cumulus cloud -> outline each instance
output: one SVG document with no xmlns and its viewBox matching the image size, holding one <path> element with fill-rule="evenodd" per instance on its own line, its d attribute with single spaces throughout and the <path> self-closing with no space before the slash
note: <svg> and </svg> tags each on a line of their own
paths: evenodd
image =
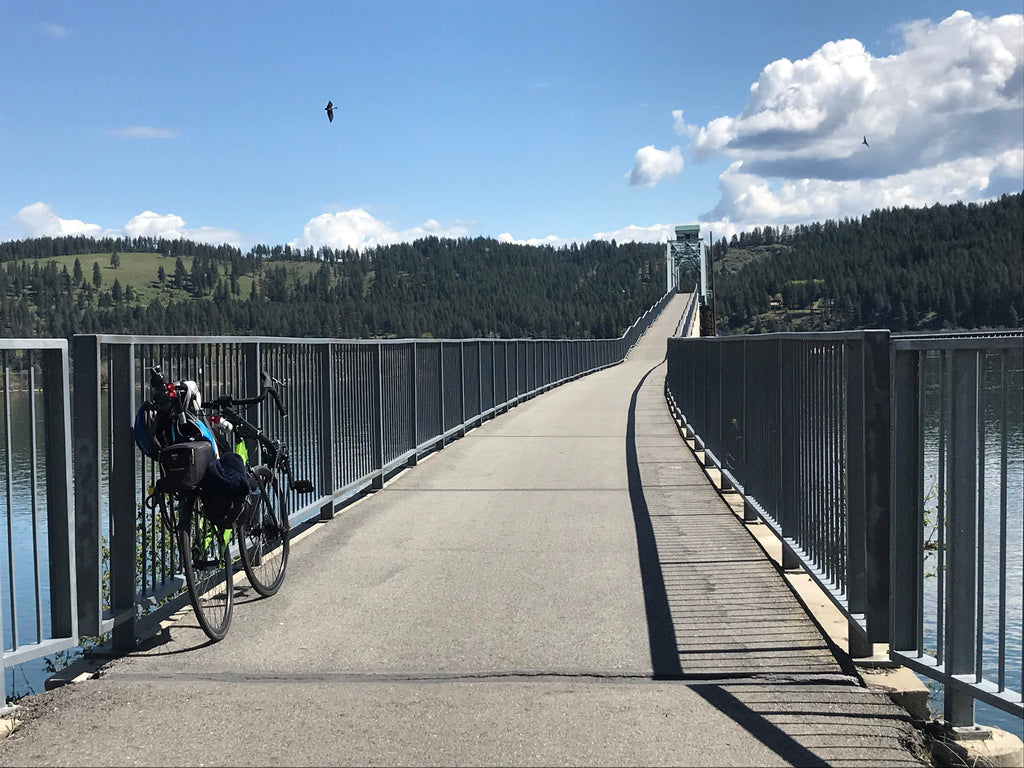
<svg viewBox="0 0 1024 768">
<path fill-rule="evenodd" d="M 631 225 L 611 232 L 601 232 L 593 234 L 592 239 L 609 241 L 614 240 L 619 243 L 626 242 L 633 242 L 654 243 L 665 242 L 669 239 L 674 238 L 674 226 L 667 224 L 656 224 L 648 226 Z"/>
<path fill-rule="evenodd" d="M 125 226 L 125 230 L 128 235 L 135 237 L 150 237 L 172 239 L 182 238 L 185 222 L 181 217 L 174 214 L 160 214 L 147 210 L 131 218 Z"/>
<path fill-rule="evenodd" d="M 229 229 L 206 226 L 194 228 L 186 228 L 184 219 L 175 214 L 160 214 L 147 210 L 135 216 L 125 224 L 124 230 L 127 235 L 135 237 L 148 237 L 170 239 L 183 239 L 212 244 L 227 244 L 240 247 L 242 238 L 239 232 Z"/>
<path fill-rule="evenodd" d="M 994 157 L 978 157 L 966 158 L 883 178 L 836 181 L 817 179 L 774 180 L 746 173 L 741 162 L 734 163 L 720 178 L 723 194 L 719 204 L 707 215 L 708 219 L 744 222 L 795 223 L 865 213 L 873 209 L 905 206 L 921 207 L 933 204 L 994 197 L 996 181 L 1008 179 L 1024 167 L 1024 150 L 1007 150 Z"/>
<path fill-rule="evenodd" d="M 74 219 L 61 219 L 44 202 L 36 202 L 21 209 L 14 217 L 15 221 L 24 231 L 27 237 L 52 237 L 78 235 L 83 235 L 89 237 L 102 237 L 107 231 L 97 224 L 93 224 Z"/>
<path fill-rule="evenodd" d="M 636 150 L 633 169 L 627 176 L 631 186 L 655 186 L 664 176 L 676 174 L 682 171 L 684 162 L 680 148 L 676 145 L 667 151 L 656 149 L 652 144 Z"/>
<path fill-rule="evenodd" d="M 514 238 L 510 233 L 502 233 L 496 238 L 499 242 L 519 245 L 540 246 L 550 246 L 556 248 L 562 247 L 571 244 L 573 240 L 564 238 L 554 235 L 549 235 L 543 238 L 531 238 L 523 240 Z"/>
<path fill-rule="evenodd" d="M 110 135 L 121 138 L 162 139 L 170 139 L 177 138 L 179 135 L 177 131 L 173 129 L 167 129 L 148 126 L 130 126 L 110 130 Z"/>
<path fill-rule="evenodd" d="M 214 244 L 226 243 L 240 248 L 242 240 L 241 234 L 233 230 L 206 226 L 186 229 L 184 219 L 174 214 L 158 214 L 147 210 L 135 216 L 125 224 L 124 229 L 112 229 L 74 219 L 62 219 L 44 202 L 36 202 L 21 209 L 14 217 L 15 222 L 22 228 L 26 237 L 53 237 L 79 235 L 96 238 L 125 236 L 173 239 L 183 238 L 199 242 Z"/>
<path fill-rule="evenodd" d="M 305 224 L 302 236 L 287 243 L 294 248 L 316 247 L 325 246 L 337 249 L 353 248 L 357 250 L 401 242 L 408 242 L 428 236 L 444 238 L 461 238 L 469 235 L 469 230 L 460 223 L 445 227 L 433 218 L 418 226 L 403 230 L 396 230 L 386 223 L 379 220 L 363 209 L 354 209 L 318 215 Z"/>
<path fill-rule="evenodd" d="M 980 19 L 960 10 L 941 22 L 915 21 L 902 26 L 903 48 L 893 56 L 875 57 L 856 39 L 828 42 L 804 60 L 775 60 L 762 70 L 740 115 L 718 117 L 697 130 L 689 149 L 698 162 L 720 156 L 734 161 L 721 177 L 722 199 L 706 218 L 755 223 L 808 220 L 865 213 L 874 208 L 987 198 L 1022 189 L 1024 180 L 1024 15 Z M 678 111 L 672 115 L 678 132 L 689 130 Z"/>
</svg>

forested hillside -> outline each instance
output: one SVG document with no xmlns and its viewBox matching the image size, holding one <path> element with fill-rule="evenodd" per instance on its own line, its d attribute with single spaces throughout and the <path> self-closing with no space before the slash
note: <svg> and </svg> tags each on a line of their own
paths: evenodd
<svg viewBox="0 0 1024 768">
<path fill-rule="evenodd" d="M 0 243 L 0 336 L 69 336 L 75 333 L 202 334 L 348 337 L 474 337 L 615 338 L 665 291 L 665 245 L 596 242 L 560 248 L 521 246 L 484 238 L 449 240 L 433 238 L 361 251 L 257 246 L 244 253 L 233 247 L 146 238 L 93 239 L 66 236 Z M 893 331 L 1021 327 L 1024 317 L 1024 198 L 1018 193 L 989 203 L 880 210 L 858 219 L 749 231 L 714 244 L 717 316 L 719 333 L 887 328 Z"/>
<path fill-rule="evenodd" d="M 784 330 L 834 330 L 889 327 L 892 331 L 1021 327 L 1024 316 L 1024 204 L 1019 193 L 985 204 L 938 205 L 922 209 L 903 208 L 876 211 L 858 220 L 831 221 L 793 228 L 755 230 L 715 245 L 718 332 L 736 333 Z"/>
<path fill-rule="evenodd" d="M 665 292 L 664 245 L 594 242 L 556 249 L 509 244 L 486 238 L 451 240 L 432 238 L 357 252 L 257 246 L 245 254 L 229 246 L 210 246 L 187 241 L 144 238 L 93 239 L 66 236 L 0 243 L 0 335 L 65 337 L 77 333 L 96 333 L 310 336 L 353 338 L 386 337 L 470 337 L 615 338 Z"/>
</svg>

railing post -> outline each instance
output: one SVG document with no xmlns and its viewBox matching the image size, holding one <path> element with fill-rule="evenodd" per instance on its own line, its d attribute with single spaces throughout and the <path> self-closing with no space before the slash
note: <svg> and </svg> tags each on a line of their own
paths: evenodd
<svg viewBox="0 0 1024 768">
<path fill-rule="evenodd" d="M 372 489 L 378 490 L 384 487 L 384 431 L 383 408 L 383 347 L 381 342 L 377 342 L 374 346 L 375 354 L 375 369 L 376 373 L 375 382 L 376 406 L 374 413 L 374 431 L 375 449 L 374 454 L 376 474 L 372 479 L 371 484 Z"/>
<path fill-rule="evenodd" d="M 924 547 L 919 515 L 923 507 L 922 471 L 923 453 L 921 434 L 920 388 L 921 384 L 920 353 L 909 350 L 896 350 L 893 355 L 893 375 L 891 444 L 893 465 L 891 507 L 893 516 L 890 533 L 890 580 L 892 597 L 890 611 L 890 652 L 919 650 L 918 639 L 921 630 L 919 603 L 923 590 L 921 571 Z"/>
<path fill-rule="evenodd" d="M 947 467 L 949 510 L 947 537 L 945 634 L 947 639 L 946 654 L 946 672 L 950 675 L 973 675 L 975 670 L 977 594 L 977 489 L 979 417 L 978 376 L 979 354 L 976 350 L 951 350 L 953 389 L 951 393 L 952 413 Z M 974 697 L 953 686 L 946 685 L 944 695 L 944 719 L 951 727 L 969 727 L 974 725 Z"/>
<path fill-rule="evenodd" d="M 863 336 L 860 340 L 845 342 L 844 347 L 846 362 L 846 401 L 845 405 L 847 473 L 846 481 L 847 495 L 847 521 L 846 532 L 847 572 L 846 576 L 849 613 L 854 615 L 865 614 L 869 599 L 866 576 L 868 549 L 866 487 L 866 461 L 876 459 L 865 455 L 866 416 L 865 407 L 865 358 L 868 353 L 868 346 Z M 861 658 L 873 655 L 872 642 L 867 639 L 862 629 L 851 619 L 848 630 L 848 652 L 852 658 Z"/>
<path fill-rule="evenodd" d="M 73 378 L 73 466 L 75 507 L 76 579 L 78 590 L 78 630 L 81 635 L 97 636 L 101 634 L 102 616 L 102 566 L 100 518 L 100 398 L 101 394 L 100 373 L 100 347 L 98 335 L 81 335 L 73 337 L 72 356 L 74 361 Z"/>
<path fill-rule="evenodd" d="M 464 437 L 466 433 L 466 384 L 465 341 L 460 341 L 460 394 L 461 424 L 460 435 Z"/>
<path fill-rule="evenodd" d="M 444 342 L 440 340 L 437 342 L 438 356 L 438 391 L 440 414 L 440 438 L 435 447 L 442 450 L 445 446 L 445 440 L 444 435 L 447 431 L 446 424 L 445 393 L 445 388 L 446 384 L 444 362 Z"/>
<path fill-rule="evenodd" d="M 73 484 L 70 464 L 71 428 L 70 402 L 66 394 L 70 392 L 69 360 L 66 349 L 44 350 L 42 357 L 42 366 L 44 382 L 44 400 L 46 412 L 44 441 L 47 483 L 47 536 L 50 565 L 50 612 L 52 637 L 78 638 L 77 607 L 74 602 L 76 593 Z"/>
<path fill-rule="evenodd" d="M 128 651 L 134 647 L 136 616 L 136 547 L 137 517 L 135 486 L 135 448 L 131 435 L 135 406 L 134 344 L 118 344 L 111 347 L 109 372 L 111 433 L 109 485 L 109 511 L 111 523 L 110 558 L 110 597 L 112 614 L 121 621 L 113 627 L 112 644 L 115 651 Z M 128 618 L 121 618 L 127 612 Z"/>
<path fill-rule="evenodd" d="M 319 520 L 328 520 L 334 517 L 334 505 L 333 494 L 335 487 L 334 427 L 335 421 L 334 401 L 335 387 L 334 359 L 331 342 L 326 342 L 318 347 L 320 378 L 319 396 L 320 400 L 319 406 L 320 418 L 318 440 L 320 451 L 319 471 L 322 494 L 328 497 L 321 507 L 319 515 Z"/>
<path fill-rule="evenodd" d="M 890 562 L 891 490 L 891 368 L 890 364 L 891 342 L 889 330 L 868 330 L 864 336 L 864 435 L 865 479 L 864 493 L 865 511 L 865 570 L 867 639 L 869 643 L 885 643 L 889 641 Z"/>
<path fill-rule="evenodd" d="M 793 506 L 797 503 L 794 470 L 799 459 L 796 444 L 796 436 L 794 427 L 796 386 L 795 363 L 795 355 L 791 352 L 798 342 L 790 340 L 779 340 L 779 412 L 780 434 L 780 474 L 781 502 L 778 514 L 778 522 L 783 539 L 782 554 L 782 566 L 784 570 L 795 570 L 800 568 L 800 561 L 785 540 L 792 537 Z"/>
<path fill-rule="evenodd" d="M 262 365 L 261 354 L 261 346 L 259 342 L 254 342 L 243 345 L 243 367 L 244 371 L 243 392 L 258 392 L 261 386 L 261 369 Z M 263 427 L 263 407 L 254 409 L 252 421 L 257 427 Z M 251 441 L 258 452 L 255 458 L 257 462 L 262 462 L 262 450 L 257 442 Z"/>
<path fill-rule="evenodd" d="M 409 395 L 411 399 L 411 407 L 412 447 L 413 452 L 407 463 L 408 467 L 416 466 L 418 462 L 418 448 L 419 444 L 418 435 L 418 369 L 418 343 L 414 341 L 412 344 L 412 370 Z"/>
</svg>

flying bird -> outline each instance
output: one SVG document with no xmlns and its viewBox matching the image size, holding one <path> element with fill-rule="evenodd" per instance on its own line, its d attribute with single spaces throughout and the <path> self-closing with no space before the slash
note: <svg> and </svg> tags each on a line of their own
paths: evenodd
<svg viewBox="0 0 1024 768">
<path fill-rule="evenodd" d="M 334 111 L 334 107 L 333 102 L 329 100 L 325 109 L 330 122 L 333 122 Z"/>
<path fill-rule="evenodd" d="M 865 135 L 862 142 L 862 144 L 866 146 L 870 146 L 867 140 Z"/>
</svg>

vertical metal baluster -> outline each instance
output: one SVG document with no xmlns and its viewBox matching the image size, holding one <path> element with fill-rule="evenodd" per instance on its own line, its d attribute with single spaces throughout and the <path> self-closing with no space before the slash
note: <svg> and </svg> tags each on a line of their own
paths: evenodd
<svg viewBox="0 0 1024 768">
<path fill-rule="evenodd" d="M 38 495 L 38 481 L 39 477 L 37 455 L 38 448 L 37 439 L 37 412 L 35 402 L 36 383 L 35 378 L 35 353 L 30 349 L 26 354 L 29 380 L 28 380 L 30 456 L 31 518 L 32 532 L 32 549 L 35 605 L 35 638 L 37 643 L 42 642 L 43 637 L 42 615 L 43 617 L 40 555 Z"/>
<path fill-rule="evenodd" d="M 12 482 L 13 470 L 12 457 L 13 453 L 10 390 L 10 371 L 8 353 L 3 351 L 1 360 L 3 371 L 3 391 L 5 426 L 6 472 L 6 515 L 8 562 L 8 583 L 9 591 L 12 650 L 19 649 L 19 640 L 14 559 L 15 541 L 13 531 L 13 491 Z"/>
<path fill-rule="evenodd" d="M 938 478 L 936 518 L 938 544 L 937 555 L 937 568 L 938 580 L 936 598 L 936 659 L 939 664 L 945 664 L 945 607 L 946 597 L 945 560 L 946 540 L 945 533 L 947 464 L 946 459 L 946 434 L 951 418 L 951 409 L 949 353 L 944 351 L 940 353 L 939 378 L 939 417 Z"/>
<path fill-rule="evenodd" d="M 1000 533 L 999 564 L 999 613 L 998 692 L 1006 691 L 1006 658 L 1007 564 L 1008 482 L 1008 418 L 1006 368 L 1007 350 L 1002 350 L 1000 354 L 1000 422 L 1001 427 L 1000 440 L 1000 515 L 999 529 Z"/>
<path fill-rule="evenodd" d="M 976 387 L 977 409 L 976 422 L 977 428 L 976 517 L 977 534 L 976 603 L 977 609 L 975 647 L 975 675 L 978 682 L 982 680 L 984 647 L 984 604 L 985 566 L 985 447 L 986 431 L 985 427 L 986 379 L 984 362 L 988 356 L 980 349 L 977 353 L 977 383 Z"/>
<path fill-rule="evenodd" d="M 978 397 L 978 354 L 976 350 L 958 350 L 952 352 L 951 399 L 953 403 L 949 447 L 950 499 L 949 503 L 951 530 L 947 540 L 949 548 L 948 602 L 946 609 L 947 658 L 946 673 L 950 675 L 969 675 L 974 669 L 977 650 L 975 643 L 974 622 L 981 609 L 976 603 L 978 527 L 977 515 Z M 974 701 L 972 695 L 947 684 L 944 693 L 944 719 L 954 727 L 972 726 L 974 722 Z M 956 621 L 955 616 L 962 616 L 966 620 Z"/>
</svg>

